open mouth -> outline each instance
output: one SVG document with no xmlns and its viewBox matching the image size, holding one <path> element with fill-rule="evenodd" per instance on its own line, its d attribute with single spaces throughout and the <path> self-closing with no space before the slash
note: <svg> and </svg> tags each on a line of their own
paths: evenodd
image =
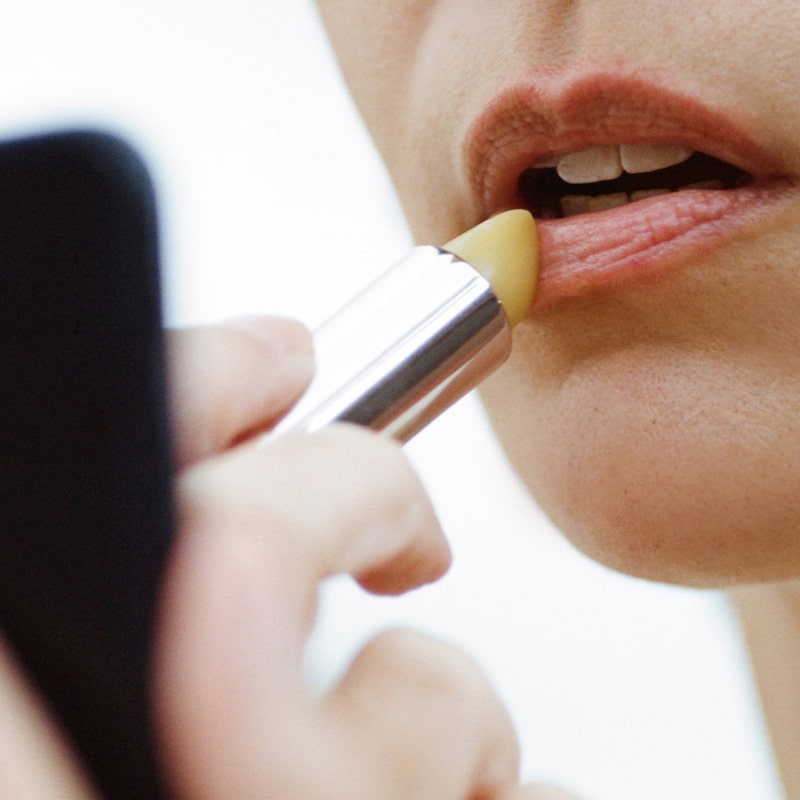
<svg viewBox="0 0 800 800">
<path fill-rule="evenodd" d="M 518 191 L 523 202 L 536 218 L 557 219 L 614 208 L 658 196 L 689 189 L 724 190 L 742 187 L 753 182 L 752 176 L 735 166 L 712 156 L 673 144 L 638 144 L 605 145 L 542 159 L 522 172 L 518 181 Z"/>
<path fill-rule="evenodd" d="M 468 217 L 488 216 L 513 207 L 527 207 L 539 221 L 541 269 L 536 305 L 537 313 L 574 299 L 609 293 L 620 287 L 651 285 L 698 264 L 736 240 L 749 242 L 772 228 L 782 209 L 800 201 L 800 179 L 790 173 L 781 151 L 764 145 L 749 118 L 741 123 L 738 112 L 711 107 L 692 94 L 678 92 L 664 84 L 665 77 L 620 65 L 611 70 L 591 69 L 566 73 L 533 71 L 502 86 L 466 132 L 463 143 L 466 177 L 473 194 Z"/>
</svg>

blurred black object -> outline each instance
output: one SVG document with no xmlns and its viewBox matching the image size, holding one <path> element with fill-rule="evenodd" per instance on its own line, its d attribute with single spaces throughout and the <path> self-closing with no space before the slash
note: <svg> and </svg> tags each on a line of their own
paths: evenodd
<svg viewBox="0 0 800 800">
<path fill-rule="evenodd" d="M 172 531 L 171 468 L 166 417 L 155 208 L 150 180 L 140 160 L 118 139 L 93 132 L 76 132 L 15 141 L 0 145 L 0 512 L 0 626 L 22 664 L 60 720 L 105 798 L 154 798 L 165 796 L 155 765 L 148 683 L 157 592 Z"/>
</svg>

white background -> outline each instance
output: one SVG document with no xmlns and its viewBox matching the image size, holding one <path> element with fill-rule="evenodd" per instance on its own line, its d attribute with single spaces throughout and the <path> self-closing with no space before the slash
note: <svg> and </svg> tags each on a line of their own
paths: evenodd
<svg viewBox="0 0 800 800">
<path fill-rule="evenodd" d="M 409 245 L 409 238 L 384 173 L 342 87 L 310 4 L 304 0 L 158 0 L 123 4 L 100 0 L 27 0 L 4 10 L 0 36 L 0 136 L 83 123 L 118 131 L 135 144 L 151 165 L 161 207 L 167 316 L 171 322 L 200 322 L 248 312 L 290 313 L 313 325 Z M 406 448 L 428 486 L 453 545 L 456 567 L 439 585 L 390 602 L 364 596 L 346 581 L 334 581 L 325 592 L 321 622 L 310 652 L 311 669 L 321 682 L 331 678 L 368 634 L 391 623 L 410 624 L 461 645 L 480 661 L 511 709 L 523 741 L 525 777 L 558 781 L 595 800 L 757 800 L 779 796 L 748 672 L 731 614 L 720 595 L 654 586 L 607 572 L 575 553 L 546 523 L 511 474 L 488 432 L 475 399 L 468 398 Z"/>
</svg>

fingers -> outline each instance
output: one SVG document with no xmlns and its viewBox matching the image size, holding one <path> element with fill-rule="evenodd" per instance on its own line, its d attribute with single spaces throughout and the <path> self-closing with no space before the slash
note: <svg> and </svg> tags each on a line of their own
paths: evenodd
<svg viewBox="0 0 800 800">
<path fill-rule="evenodd" d="M 0 797 L 33 800 L 90 800 L 93 796 L 85 779 L 67 751 L 65 744 L 55 723 L 47 717 L 43 709 L 18 671 L 4 645 L 0 643 L 0 768 Z"/>
<path fill-rule="evenodd" d="M 303 646 L 321 578 L 336 572 L 351 572 L 377 590 L 398 591 L 437 577 L 449 564 L 449 552 L 429 503 L 398 446 L 359 429 L 343 425 L 318 434 L 290 436 L 267 445 L 246 445 L 186 469 L 178 487 L 181 533 L 169 571 L 159 636 L 158 707 L 170 769 L 186 797 L 255 797 L 254 787 L 267 782 L 271 789 L 260 796 L 296 797 L 278 792 L 282 771 L 294 763 L 298 776 L 308 772 L 307 762 L 325 751 L 312 741 L 319 735 L 303 681 Z M 305 768 L 294 762 L 300 752 L 306 760 Z"/>
<path fill-rule="evenodd" d="M 223 449 L 252 432 L 265 428 L 288 408 L 305 387 L 313 371 L 309 337 L 300 325 L 282 320 L 249 320 L 223 326 L 174 333 L 170 340 L 173 363 L 173 393 L 179 458 L 182 464 Z M 0 641 L 0 798 L 89 800 L 93 795 L 88 783 L 71 754 L 57 725 L 52 721 Z"/>
<path fill-rule="evenodd" d="M 350 573 L 375 592 L 398 592 L 438 578 L 449 566 L 450 551 L 426 494 L 397 444 L 353 426 L 333 426 L 318 434 L 287 436 L 270 444 L 245 447 L 187 470 L 178 490 L 187 530 L 238 530 L 241 535 L 254 535 L 264 540 L 264 558 L 285 563 L 286 592 L 315 590 L 320 579 L 335 573 Z"/>
<path fill-rule="evenodd" d="M 508 715 L 487 682 L 473 662 L 457 650 L 409 631 L 395 631 L 377 638 L 367 645 L 324 705 L 331 738 L 329 746 L 340 753 L 339 768 L 351 774 L 351 785 L 361 783 L 354 795 L 399 800 L 410 798 L 499 798 L 518 783 L 519 760 L 517 740 Z"/>
<path fill-rule="evenodd" d="M 166 745 L 178 796 L 198 800 L 280 797 L 284 800 L 429 800 L 460 800 L 467 797 L 503 798 L 517 779 L 518 750 L 508 717 L 473 663 L 450 648 L 409 632 L 390 633 L 369 644 L 330 697 L 317 706 L 298 681 L 301 668 L 293 646 L 283 647 L 289 638 L 281 612 L 282 591 L 274 585 L 274 571 L 259 553 L 256 539 L 236 537 L 236 543 L 210 536 L 193 554 L 195 580 L 207 590 L 206 606 L 177 620 L 171 636 L 188 648 L 180 681 L 171 682 L 172 695 L 161 700 Z"/>
<path fill-rule="evenodd" d="M 177 459 L 180 466 L 223 450 L 257 432 L 267 429 L 287 411 L 307 386 L 313 371 L 313 358 L 309 333 L 298 323 L 279 318 L 248 318 L 220 325 L 173 331 L 168 334 L 171 394 Z"/>
<path fill-rule="evenodd" d="M 176 798 L 188 800 L 247 800 L 256 796 L 252 788 L 260 781 L 259 754 L 262 745 L 284 751 L 276 737 L 290 718 L 289 710 L 302 714 L 299 656 L 295 640 L 297 634 L 294 609 L 287 610 L 281 588 L 272 582 L 276 571 L 264 556 L 262 544 L 256 537 L 241 536 L 232 531 L 231 537 L 210 535 L 184 536 L 178 544 L 164 595 L 155 669 L 155 706 L 165 774 Z M 281 796 L 265 791 L 262 797 Z"/>
</svg>

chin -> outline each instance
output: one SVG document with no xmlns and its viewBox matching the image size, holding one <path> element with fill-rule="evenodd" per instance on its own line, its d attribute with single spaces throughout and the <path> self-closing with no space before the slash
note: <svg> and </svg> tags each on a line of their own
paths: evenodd
<svg viewBox="0 0 800 800">
<path fill-rule="evenodd" d="M 800 575 L 800 422 L 797 370 L 766 370 L 760 358 L 733 360 L 713 348 L 695 350 L 650 343 L 595 352 L 564 373 L 547 367 L 557 357 L 546 335 L 530 327 L 519 335 L 511 361 L 481 387 L 481 394 L 493 425 L 516 470 L 546 514 L 576 547 L 593 559 L 616 570 L 647 579 L 691 586 L 718 587 L 794 578 Z"/>
</svg>

